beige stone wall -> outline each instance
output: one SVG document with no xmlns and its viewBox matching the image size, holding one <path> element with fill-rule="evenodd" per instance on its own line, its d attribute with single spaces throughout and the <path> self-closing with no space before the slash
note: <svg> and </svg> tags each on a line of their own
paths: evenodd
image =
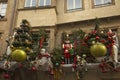
<svg viewBox="0 0 120 80">
<path fill-rule="evenodd" d="M 92 1 L 94 0 L 83 0 L 83 5 L 84 9 L 82 10 L 74 11 L 70 12 L 66 12 L 65 9 L 66 5 L 65 4 L 65 0 L 57 0 L 57 13 L 58 11 L 57 19 L 58 17 L 57 21 L 58 19 L 57 24 L 58 24 L 70 22 L 81 21 L 86 20 L 93 19 L 97 17 L 100 18 L 113 16 L 120 15 L 120 6 L 119 3 L 120 5 L 120 0 L 115 0 L 115 5 L 107 6 L 96 8 L 92 8 Z"/>
<path fill-rule="evenodd" d="M 22 19 L 26 19 L 30 22 L 31 26 L 35 27 L 38 26 L 54 26 L 56 23 L 56 13 L 54 8 L 50 8 L 52 9 L 37 9 L 23 10 L 19 10 L 18 13 L 17 22 L 16 27 L 19 27 L 20 23 L 21 23 Z"/>
</svg>

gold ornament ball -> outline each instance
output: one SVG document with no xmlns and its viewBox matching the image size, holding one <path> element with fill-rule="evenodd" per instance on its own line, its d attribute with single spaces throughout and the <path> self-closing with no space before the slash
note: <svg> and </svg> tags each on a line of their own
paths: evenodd
<svg viewBox="0 0 120 80">
<path fill-rule="evenodd" d="M 27 55 L 26 52 L 20 49 L 15 49 L 17 50 L 13 51 L 11 56 L 13 60 L 17 61 L 18 62 L 22 62 L 26 60 L 27 59 Z"/>
<path fill-rule="evenodd" d="M 107 49 L 105 45 L 101 43 L 98 42 L 94 44 L 90 47 L 90 50 L 91 54 L 95 57 L 100 57 L 105 56 L 106 52 L 107 54 Z"/>
</svg>

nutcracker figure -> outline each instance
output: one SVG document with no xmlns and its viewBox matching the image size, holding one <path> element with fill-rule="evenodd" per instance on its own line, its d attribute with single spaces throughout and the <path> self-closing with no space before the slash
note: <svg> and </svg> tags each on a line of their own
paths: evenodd
<svg viewBox="0 0 120 80">
<path fill-rule="evenodd" d="M 71 60 L 70 62 L 71 57 L 70 50 L 71 50 L 73 46 L 72 45 L 68 39 L 69 35 L 67 33 L 67 41 L 66 39 L 62 46 L 63 48 L 65 60 L 65 64 L 70 64 Z"/>
</svg>

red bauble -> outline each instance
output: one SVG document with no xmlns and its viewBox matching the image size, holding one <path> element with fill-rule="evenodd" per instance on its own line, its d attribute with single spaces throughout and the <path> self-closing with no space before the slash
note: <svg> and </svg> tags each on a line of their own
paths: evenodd
<svg viewBox="0 0 120 80">
<path fill-rule="evenodd" d="M 113 45 L 115 42 L 115 40 L 112 40 Z"/>
<path fill-rule="evenodd" d="M 11 76 L 7 73 L 6 73 L 3 75 L 5 79 L 9 79 L 10 77 Z"/>
<path fill-rule="evenodd" d="M 65 64 L 64 60 L 62 63 L 61 61 L 61 65 L 64 65 Z"/>
<path fill-rule="evenodd" d="M 32 71 L 36 71 L 37 70 L 35 66 L 33 66 L 32 69 Z"/>
<path fill-rule="evenodd" d="M 109 35 L 108 39 L 111 40 L 112 39 Z"/>
<path fill-rule="evenodd" d="M 99 42 L 104 43 L 107 41 L 104 39 L 103 39 Z"/>
<path fill-rule="evenodd" d="M 75 68 L 77 67 L 76 64 L 73 64 L 72 67 Z"/>
<path fill-rule="evenodd" d="M 23 66 L 23 64 L 21 62 L 19 65 L 19 68 L 22 68 Z"/>
<path fill-rule="evenodd" d="M 92 34 L 94 34 L 98 31 L 94 30 L 93 29 Z"/>
<path fill-rule="evenodd" d="M 96 36 L 96 40 L 100 39 L 99 38 L 99 36 Z"/>
<path fill-rule="evenodd" d="M 85 37 L 85 41 L 86 41 L 90 38 L 87 37 Z"/>
<path fill-rule="evenodd" d="M 87 46 L 87 45 L 84 41 L 82 44 L 83 46 Z"/>
</svg>

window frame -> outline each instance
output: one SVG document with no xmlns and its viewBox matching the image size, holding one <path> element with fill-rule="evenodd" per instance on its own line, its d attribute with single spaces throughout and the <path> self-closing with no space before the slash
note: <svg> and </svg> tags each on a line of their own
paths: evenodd
<svg viewBox="0 0 120 80">
<path fill-rule="evenodd" d="M 95 5 L 95 0 L 92 0 L 92 8 L 95 8 L 108 6 L 115 5 L 115 0 L 111 0 L 111 3 L 109 4 L 103 4 Z M 100 0 L 103 2 L 105 0 Z"/>
<path fill-rule="evenodd" d="M 64 4 L 65 12 L 70 12 L 77 11 L 84 10 L 84 0 L 81 0 L 81 7 L 79 8 L 68 9 L 68 0 L 65 0 Z M 74 1 L 73 5 L 74 4 L 75 7 L 75 0 L 72 1 Z"/>
<path fill-rule="evenodd" d="M 4 19 L 6 17 L 7 11 L 8 2 L 6 1 L 0 1 L 0 16 L 1 14 L 0 19 Z M 4 15 L 2 17 L 2 10 L 5 9 Z M 4 5 L 6 5 L 6 7 L 4 8 L 1 7 Z"/>
</svg>

